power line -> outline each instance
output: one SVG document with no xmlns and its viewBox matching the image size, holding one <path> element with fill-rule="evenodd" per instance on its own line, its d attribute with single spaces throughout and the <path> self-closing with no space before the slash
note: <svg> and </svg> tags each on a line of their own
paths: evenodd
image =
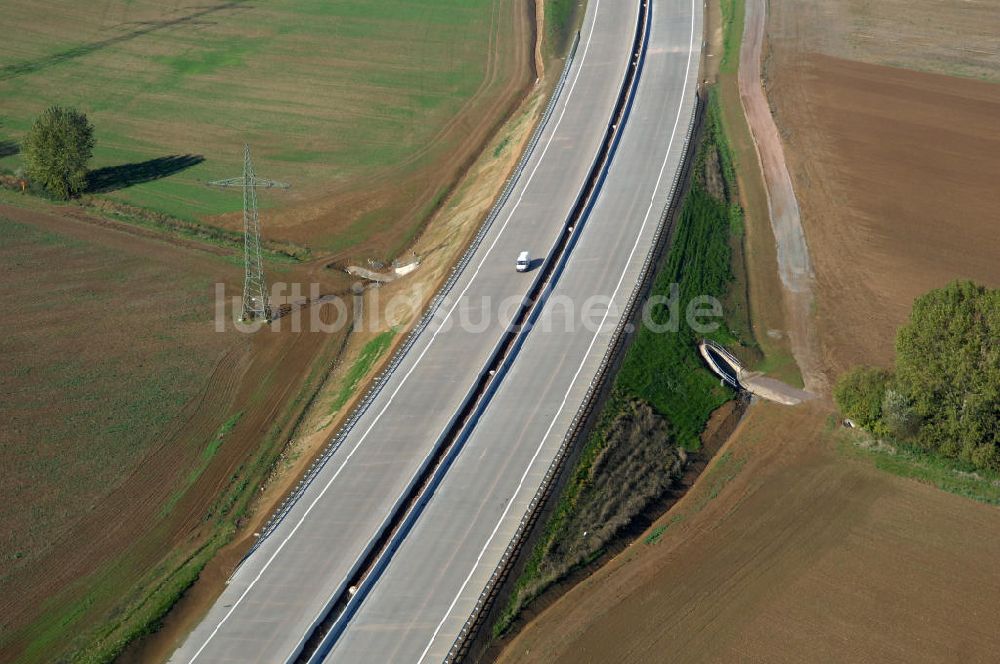
<svg viewBox="0 0 1000 664">
<path fill-rule="evenodd" d="M 209 186 L 226 187 L 241 187 L 243 191 L 244 251 L 244 276 L 243 309 L 241 320 L 270 320 L 272 313 L 268 298 L 265 278 L 262 265 L 260 235 L 260 223 L 256 189 L 261 188 L 272 188 L 287 189 L 290 185 L 272 180 L 256 177 L 253 168 L 250 146 L 245 144 L 243 176 L 209 182 Z"/>
</svg>

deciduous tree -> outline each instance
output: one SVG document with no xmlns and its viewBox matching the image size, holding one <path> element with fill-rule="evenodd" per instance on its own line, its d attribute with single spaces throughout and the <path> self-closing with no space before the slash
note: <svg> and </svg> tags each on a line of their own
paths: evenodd
<svg viewBox="0 0 1000 664">
<path fill-rule="evenodd" d="M 965 281 L 954 282 L 943 288 L 931 291 L 915 301 L 909 323 L 899 330 L 896 343 L 896 385 L 909 401 L 913 412 L 920 420 L 919 441 L 925 446 L 978 465 L 989 465 L 997 469 L 1000 443 L 1000 290 L 993 290 Z"/>
<path fill-rule="evenodd" d="M 67 199 L 84 191 L 87 183 L 87 164 L 91 158 L 94 145 L 93 128 L 85 115 L 75 109 L 52 106 L 45 111 L 35 121 L 21 145 L 28 176 L 58 198 Z"/>
</svg>

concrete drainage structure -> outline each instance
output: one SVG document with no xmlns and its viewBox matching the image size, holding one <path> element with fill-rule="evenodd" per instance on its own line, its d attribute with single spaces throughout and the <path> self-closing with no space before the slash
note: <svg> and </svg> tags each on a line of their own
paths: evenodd
<svg viewBox="0 0 1000 664">
<path fill-rule="evenodd" d="M 752 372 L 745 369 L 737 358 L 722 346 L 708 339 L 703 339 L 698 345 L 700 354 L 711 369 L 727 384 L 737 390 L 744 390 L 757 397 L 786 405 L 795 405 L 814 398 L 813 394 L 790 386 L 778 380 L 765 376 L 760 372 Z"/>
</svg>

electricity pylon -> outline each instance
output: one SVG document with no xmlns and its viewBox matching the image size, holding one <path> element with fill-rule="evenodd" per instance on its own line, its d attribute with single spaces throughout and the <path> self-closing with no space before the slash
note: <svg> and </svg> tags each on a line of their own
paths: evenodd
<svg viewBox="0 0 1000 664">
<path fill-rule="evenodd" d="M 254 176 L 250 145 L 244 145 L 244 171 L 242 177 L 231 178 L 209 182 L 210 186 L 225 187 L 241 187 L 243 191 L 244 251 L 244 267 L 245 271 L 243 299 L 243 309 L 241 320 L 245 321 L 255 319 L 270 320 L 271 312 L 262 265 L 260 241 L 260 225 L 256 189 L 261 188 L 274 188 L 287 189 L 290 185 Z"/>
</svg>

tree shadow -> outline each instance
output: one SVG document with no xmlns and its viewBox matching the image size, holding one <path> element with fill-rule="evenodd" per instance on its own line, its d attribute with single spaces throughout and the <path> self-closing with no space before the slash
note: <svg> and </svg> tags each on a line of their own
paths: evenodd
<svg viewBox="0 0 1000 664">
<path fill-rule="evenodd" d="M 212 25 L 200 18 L 227 11 L 252 9 L 245 3 L 249 0 L 230 0 L 220 4 L 199 8 L 189 14 L 171 19 L 123 24 L 127 26 L 139 26 L 116 36 L 93 42 L 79 45 L 39 58 L 6 65 L 0 68 L 0 81 L 8 80 L 45 69 L 92 53 L 113 46 L 127 42 L 151 33 L 187 25 Z"/>
<path fill-rule="evenodd" d="M 4 141 L 0 140 L 0 158 L 3 158 L 19 154 L 20 152 L 20 146 L 15 141 Z"/>
<path fill-rule="evenodd" d="M 170 176 L 206 161 L 202 155 L 172 155 L 139 162 L 101 168 L 88 173 L 87 193 L 105 193 Z"/>
</svg>

